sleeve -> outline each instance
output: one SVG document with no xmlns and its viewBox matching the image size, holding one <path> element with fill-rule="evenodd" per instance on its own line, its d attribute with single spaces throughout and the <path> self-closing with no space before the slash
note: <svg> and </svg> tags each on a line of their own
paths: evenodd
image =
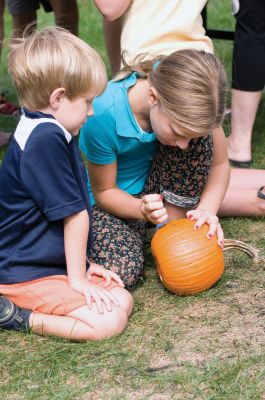
<svg viewBox="0 0 265 400">
<path fill-rule="evenodd" d="M 115 143 L 116 131 L 116 127 L 114 121 L 107 121 L 101 122 L 98 118 L 94 116 L 89 118 L 85 124 L 81 129 L 80 134 L 79 145 L 81 150 L 89 161 L 96 164 L 111 164 L 116 161 L 117 155 L 117 140 Z M 102 116 L 102 119 L 106 119 L 106 117 Z"/>
<path fill-rule="evenodd" d="M 35 129 L 30 136 L 21 157 L 21 173 L 22 183 L 34 201 L 50 221 L 62 219 L 66 217 L 82 211 L 86 208 L 81 195 L 77 180 L 74 174 L 72 165 L 73 161 L 71 156 L 70 147 L 61 129 L 54 124 L 47 123 L 42 126 Z"/>
</svg>

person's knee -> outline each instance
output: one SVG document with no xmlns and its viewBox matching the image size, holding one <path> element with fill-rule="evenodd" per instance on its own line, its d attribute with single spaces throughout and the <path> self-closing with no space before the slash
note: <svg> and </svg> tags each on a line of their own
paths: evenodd
<svg viewBox="0 0 265 400">
<path fill-rule="evenodd" d="M 133 298 L 131 294 L 126 290 L 119 287 L 115 287 L 112 291 L 119 303 L 119 307 L 114 306 L 111 312 L 107 312 L 105 309 L 103 316 L 97 322 L 93 324 L 93 336 L 92 340 L 100 340 L 108 338 L 120 334 L 125 330 L 128 320 L 128 318 L 132 311 L 133 307 Z M 91 337 L 91 332 L 89 332 L 89 336 Z M 91 340 L 89 337 L 87 340 Z"/>
<path fill-rule="evenodd" d="M 68 315 L 76 320 L 71 330 L 70 340 L 77 341 L 92 341 L 104 339 L 109 338 L 115 335 L 122 333 L 126 327 L 128 320 L 128 314 L 123 307 L 114 306 L 110 312 L 105 309 L 103 314 L 99 314 L 96 307 L 95 305 L 93 311 L 89 311 L 85 306 L 69 314 Z M 129 300 L 128 305 L 129 307 Z"/>
<path fill-rule="evenodd" d="M 120 287 L 115 287 L 112 291 L 112 292 L 118 301 L 119 303 L 121 308 L 125 311 L 128 316 L 130 315 L 133 309 L 133 298 L 131 294 L 126 290 Z"/>
<path fill-rule="evenodd" d="M 116 335 L 120 334 L 125 330 L 128 320 L 128 316 L 125 310 L 121 307 L 116 307 L 113 311 L 109 313 L 105 311 L 106 315 L 105 322 L 103 325 L 101 323 L 97 325 L 94 326 L 94 339 L 92 340 L 100 340 L 109 338 Z"/>
</svg>

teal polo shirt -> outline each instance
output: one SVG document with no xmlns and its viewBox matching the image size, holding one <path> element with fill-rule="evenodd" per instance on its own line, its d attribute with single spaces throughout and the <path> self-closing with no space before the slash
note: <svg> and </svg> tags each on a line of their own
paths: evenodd
<svg viewBox="0 0 265 400">
<path fill-rule="evenodd" d="M 153 132 L 144 132 L 139 126 L 132 112 L 128 99 L 128 89 L 137 83 L 137 73 L 133 73 L 126 78 L 116 82 L 110 81 L 106 89 L 102 95 L 95 98 L 93 102 L 94 115 L 88 118 L 87 122 L 82 128 L 80 134 L 80 148 L 87 158 L 91 163 L 103 165 L 117 162 L 117 179 L 116 183 L 119 188 L 133 195 L 139 194 L 143 191 L 144 185 L 149 172 L 154 155 L 157 148 L 157 141 Z M 92 206 L 95 202 L 91 190 L 90 183 L 88 183 L 89 192 Z"/>
</svg>

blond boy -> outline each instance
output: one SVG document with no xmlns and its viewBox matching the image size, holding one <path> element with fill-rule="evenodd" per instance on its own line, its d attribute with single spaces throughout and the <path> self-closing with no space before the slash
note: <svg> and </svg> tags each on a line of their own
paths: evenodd
<svg viewBox="0 0 265 400">
<path fill-rule="evenodd" d="M 83 164 L 78 151 L 75 138 L 88 116 L 93 115 L 92 100 L 105 89 L 106 79 L 105 68 L 98 54 L 83 41 L 63 29 L 55 28 L 46 28 L 26 38 L 18 39 L 12 44 L 9 59 L 9 70 L 17 91 L 23 113 L 5 157 L 0 172 L 0 294 L 5 297 L 0 297 L 0 326 L 9 329 L 22 329 L 29 328 L 35 333 L 55 335 L 73 340 L 95 340 L 112 336 L 124 330 L 132 307 L 132 297 L 123 287 L 123 283 L 117 275 L 87 260 L 92 240 L 90 222 L 90 207 Z"/>
</svg>

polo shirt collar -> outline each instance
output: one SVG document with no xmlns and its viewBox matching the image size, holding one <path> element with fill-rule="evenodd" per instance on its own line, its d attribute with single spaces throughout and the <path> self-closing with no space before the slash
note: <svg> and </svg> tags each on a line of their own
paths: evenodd
<svg viewBox="0 0 265 400">
<path fill-rule="evenodd" d="M 116 126 L 117 135 L 120 136 L 130 138 L 135 138 L 142 142 L 153 142 L 156 138 L 153 132 L 150 133 L 143 131 L 137 123 L 131 109 L 128 98 L 128 89 L 136 84 L 139 75 L 135 72 L 134 72 L 122 81 L 120 85 L 115 92 L 114 97 L 115 114 Z"/>
<path fill-rule="evenodd" d="M 36 111 L 32 112 L 28 110 L 25 108 L 22 109 L 22 114 L 23 114 L 28 118 L 35 119 L 44 118 L 48 118 L 55 119 L 53 115 L 44 113 L 40 111 Z"/>
</svg>

